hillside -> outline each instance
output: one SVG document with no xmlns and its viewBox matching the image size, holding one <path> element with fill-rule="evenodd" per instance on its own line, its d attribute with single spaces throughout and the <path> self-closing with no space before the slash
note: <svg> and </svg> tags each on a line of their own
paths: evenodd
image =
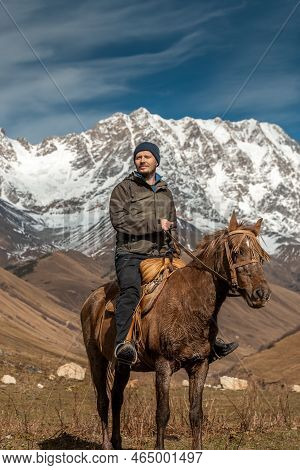
<svg viewBox="0 0 300 470">
<path fill-rule="evenodd" d="M 82 360 L 83 354 L 83 348 L 79 315 L 60 306 L 56 297 L 0 268 L 0 338 L 1 348 L 19 353 L 23 356 L 31 357 L 45 355 L 54 355 L 61 358 L 72 358 L 76 360 Z"/>
<path fill-rule="evenodd" d="M 242 369 L 244 366 L 244 357 L 252 354 L 267 347 L 271 343 L 280 339 L 281 337 L 289 332 L 294 332 L 296 328 L 300 326 L 299 306 L 300 302 L 300 294 L 297 293 L 275 284 L 271 284 L 272 295 L 270 300 L 265 307 L 258 309 L 252 309 L 246 305 L 245 301 L 241 298 L 228 298 L 224 303 L 219 316 L 219 332 L 221 337 L 227 341 L 239 341 L 240 347 L 228 357 L 214 363 L 209 371 L 213 374 L 221 372 L 235 364 L 240 363 Z"/>
<path fill-rule="evenodd" d="M 66 308 L 80 313 L 81 306 L 91 290 L 110 280 L 112 276 L 110 267 L 79 252 L 72 250 L 64 252 L 58 251 L 36 259 L 7 267 L 12 272 L 23 279 L 55 296 L 57 301 Z"/>
<path fill-rule="evenodd" d="M 253 376 L 261 379 L 266 383 L 286 382 L 288 384 L 300 384 L 300 331 L 297 332 L 288 336 L 277 342 L 272 346 L 265 350 L 252 355 L 244 359 L 243 363 L 243 367 L 235 367 L 232 372 L 240 377 L 247 376 L 245 369 L 250 371 Z"/>
<path fill-rule="evenodd" d="M 263 309 L 251 309 L 242 298 L 228 298 L 225 302 L 219 315 L 219 336 L 228 341 L 238 341 L 241 345 L 233 354 L 213 364 L 210 369 L 210 375 L 217 375 L 236 365 L 245 357 L 253 354 L 279 339 L 284 335 L 296 329 L 300 324 L 299 311 L 300 295 L 276 284 L 271 284 L 272 293 L 271 300 Z M 101 276 L 103 269 L 100 263 L 80 253 L 70 252 L 57 252 L 46 257 L 42 257 L 31 264 L 26 263 L 14 271 L 23 277 L 19 281 L 24 283 L 28 288 L 31 284 L 43 289 L 43 293 L 48 292 L 55 302 L 68 309 L 77 312 L 76 320 L 78 321 L 79 314 L 82 304 L 91 291 L 105 282 Z M 108 277 L 113 277 L 115 273 L 111 272 Z"/>
</svg>

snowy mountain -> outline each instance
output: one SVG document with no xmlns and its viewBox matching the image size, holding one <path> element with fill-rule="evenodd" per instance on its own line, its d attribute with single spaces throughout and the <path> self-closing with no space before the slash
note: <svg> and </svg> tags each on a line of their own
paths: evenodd
<svg viewBox="0 0 300 470">
<path fill-rule="evenodd" d="M 113 231 L 108 216 L 108 202 L 113 187 L 134 169 L 132 156 L 134 147 L 143 140 L 153 141 L 159 145 L 162 157 L 159 172 L 168 183 L 173 192 L 183 240 L 193 248 L 201 233 L 213 230 L 224 225 L 233 209 L 237 210 L 239 218 L 253 221 L 260 217 L 264 217 L 264 239 L 270 252 L 280 254 L 287 260 L 290 252 L 293 259 L 299 257 L 300 144 L 292 139 L 277 125 L 259 122 L 252 119 L 235 122 L 224 121 L 220 119 L 204 120 L 187 117 L 179 120 L 166 120 L 157 115 L 153 115 L 142 107 L 128 115 L 119 113 L 98 122 L 94 128 L 82 133 L 44 139 L 40 144 L 33 145 L 24 139 L 10 139 L 0 129 L 0 179 L 1 217 L 0 246 L 7 256 L 7 260 L 29 257 L 28 244 L 32 244 L 31 257 L 33 251 L 40 252 L 54 246 L 61 249 L 73 249 L 91 255 L 112 247 Z M 18 232 L 18 241 L 13 237 Z M 29 243 L 28 232 L 32 237 Z"/>
<path fill-rule="evenodd" d="M 43 222 L 35 219 L 25 211 L 19 209 L 14 205 L 0 199 L 0 218 L 1 222 L 0 227 L 0 265 L 5 266 L 10 257 L 9 255 L 12 251 L 15 253 L 17 258 L 24 259 L 34 257 L 36 253 L 41 254 L 51 251 L 55 248 L 48 240 L 51 238 L 46 227 L 44 227 Z"/>
</svg>

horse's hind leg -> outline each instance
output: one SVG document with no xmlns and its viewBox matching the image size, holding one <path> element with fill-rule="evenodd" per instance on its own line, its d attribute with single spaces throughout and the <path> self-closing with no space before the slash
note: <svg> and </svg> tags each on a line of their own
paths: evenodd
<svg viewBox="0 0 300 470">
<path fill-rule="evenodd" d="M 108 428 L 108 420 L 109 398 L 107 392 L 107 378 L 108 360 L 101 354 L 96 345 L 88 348 L 87 347 L 87 351 L 90 363 L 92 377 L 97 393 L 97 409 L 101 422 L 103 439 L 102 448 L 108 450 L 112 449 L 111 443 L 109 439 Z"/>
<path fill-rule="evenodd" d="M 166 427 L 169 420 L 170 415 L 169 400 L 169 392 L 171 377 L 173 372 L 169 361 L 164 358 L 159 358 L 156 362 L 155 366 L 156 370 L 156 390 L 157 406 L 156 415 L 157 435 L 155 449 L 164 449 L 164 436 Z"/>
<path fill-rule="evenodd" d="M 122 449 L 122 443 L 120 429 L 120 417 L 121 409 L 123 402 L 124 390 L 128 382 L 130 375 L 130 367 L 126 365 L 118 364 L 116 365 L 114 382 L 112 390 L 112 437 L 111 442 L 114 449 Z"/>
</svg>

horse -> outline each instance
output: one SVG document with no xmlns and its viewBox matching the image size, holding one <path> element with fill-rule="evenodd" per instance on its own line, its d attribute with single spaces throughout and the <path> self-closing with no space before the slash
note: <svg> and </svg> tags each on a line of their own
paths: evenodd
<svg viewBox="0 0 300 470">
<path fill-rule="evenodd" d="M 139 352 L 139 361 L 131 367 L 136 371 L 156 371 L 156 440 L 155 449 L 164 449 L 164 434 L 170 416 L 169 399 L 169 391 L 172 374 L 182 368 L 186 370 L 189 380 L 189 416 L 192 438 L 192 449 L 202 449 L 202 425 L 203 421 L 202 400 L 203 390 L 209 366 L 209 359 L 217 333 L 217 316 L 223 303 L 232 290 L 241 295 L 250 308 L 261 308 L 268 302 L 271 292 L 263 272 L 263 261 L 269 261 L 269 256 L 258 241 L 262 219 L 250 226 L 243 222 L 239 223 L 234 212 L 227 227 L 212 234 L 204 236 L 193 252 L 194 258 L 182 268 L 175 270 L 167 280 L 163 289 L 151 309 L 141 320 L 141 325 L 144 347 Z M 109 298 L 113 299 L 117 294 L 117 284 L 113 283 L 97 289 L 91 293 L 81 309 L 81 318 L 84 341 L 90 365 L 92 379 L 97 393 L 97 407 L 102 427 L 103 449 L 121 449 L 120 416 L 123 399 L 123 393 L 130 376 L 130 367 L 116 363 L 112 388 L 108 387 L 113 357 L 115 334 L 115 323 L 112 315 L 101 323 L 100 314 Z M 112 434 L 110 440 L 108 429 L 108 413 L 110 398 L 112 410 Z M 101 345 L 101 336 L 104 340 Z"/>
</svg>

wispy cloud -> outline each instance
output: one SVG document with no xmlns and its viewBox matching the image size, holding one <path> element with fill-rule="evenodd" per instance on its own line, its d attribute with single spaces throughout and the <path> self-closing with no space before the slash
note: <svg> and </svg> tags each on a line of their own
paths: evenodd
<svg viewBox="0 0 300 470">
<path fill-rule="evenodd" d="M 273 113 L 274 118 L 276 118 L 276 113 L 281 111 L 283 108 L 287 108 L 295 105 L 300 102 L 300 87 L 299 78 L 296 73 L 287 73 L 275 76 L 270 73 L 263 73 L 249 84 L 242 92 L 232 107 L 230 114 L 244 112 L 249 114 L 254 113 Z M 223 77 L 222 84 L 215 84 L 215 92 L 209 95 L 205 92 L 200 92 L 190 99 L 196 100 L 199 107 L 199 112 L 205 112 L 206 113 L 213 112 L 221 116 L 224 112 L 241 83 L 237 76 L 233 79 Z M 224 118 L 228 119 L 228 115 Z"/>
<path fill-rule="evenodd" d="M 188 97 L 189 103 L 195 103 L 195 112 L 208 116 L 221 116 L 225 114 L 225 119 L 237 119 L 249 117 L 276 122 L 282 125 L 291 123 L 300 122 L 299 115 L 296 111 L 300 105 L 299 63 L 297 62 L 298 50 L 297 43 L 300 8 L 297 14 L 297 18 L 293 18 L 268 51 L 268 47 L 279 29 L 294 6 L 296 2 L 289 2 L 284 11 L 279 8 L 273 11 L 271 17 L 269 11 L 264 12 L 265 16 L 258 15 L 256 23 L 246 22 L 240 25 L 243 31 L 236 29 L 236 36 L 241 39 L 232 50 L 232 54 L 227 57 L 216 74 L 212 76 L 209 86 L 204 89 L 197 90 Z M 238 90 L 241 90 L 240 94 L 236 95 Z M 249 38 L 249 29 L 252 33 Z M 259 62 L 260 56 L 264 59 Z M 268 53 L 264 56 L 266 49 Z"/>
<path fill-rule="evenodd" d="M 214 41 L 209 42 L 201 25 L 208 23 L 213 19 L 225 15 L 230 6 L 225 9 L 214 4 L 198 7 L 196 16 L 192 10 L 181 5 L 173 7 L 171 2 L 166 2 L 163 6 L 159 0 L 153 0 L 146 3 L 132 2 L 125 5 L 124 2 L 100 2 L 95 1 L 75 2 L 72 8 L 66 8 L 64 2 L 54 2 L 51 7 L 42 7 L 39 1 L 29 0 L 26 4 L 26 8 L 15 1 L 8 3 L 7 9 L 25 36 L 36 53 L 47 67 L 51 76 L 74 107 L 103 98 L 107 101 L 109 98 L 136 92 L 132 81 L 179 65 L 193 57 L 204 53 L 213 45 Z M 38 126 L 33 125 L 28 135 L 35 140 L 41 137 L 42 128 L 46 135 L 53 132 L 53 114 L 63 106 L 62 98 L 9 17 L 2 14 L 0 51 L 2 58 L 2 73 L 0 79 L 1 125 L 9 126 L 9 132 L 13 134 L 20 131 L 21 123 L 31 118 L 33 123 L 38 119 Z M 62 119 L 62 112 L 57 112 L 57 119 L 62 121 L 62 129 L 66 130 L 66 122 L 75 125 L 76 118 Z M 88 108 L 78 111 L 86 126 L 90 126 L 90 120 L 86 118 L 91 114 Z M 25 123 L 24 130 L 29 127 Z"/>
<path fill-rule="evenodd" d="M 137 79 L 145 75 L 177 65 L 187 60 L 195 54 L 194 44 L 197 39 L 198 33 L 193 33 L 184 37 L 171 46 L 161 51 L 154 53 L 139 54 L 131 56 L 108 58 L 99 58 L 83 62 L 66 64 L 62 67 L 56 64 L 49 68 L 51 74 L 69 101 L 76 106 L 95 99 L 104 98 L 106 102 L 110 96 L 114 97 L 127 93 L 134 93 L 135 89 L 129 85 L 132 78 Z M 62 128 L 66 131 L 66 122 L 75 124 L 76 118 L 71 114 L 67 121 L 62 117 L 61 112 L 57 112 L 57 108 L 64 105 L 55 87 L 43 69 L 35 67 L 23 67 L 20 84 L 20 76 L 11 78 L 8 69 L 1 77 L 0 84 L 2 92 L 1 103 L 1 109 L 9 121 L 13 121 L 15 115 L 19 119 L 30 116 L 34 119 L 39 118 L 38 129 L 41 129 L 40 116 L 45 125 L 44 133 L 53 133 L 51 116 L 57 113 L 57 119 L 63 121 Z M 90 125 L 90 112 L 87 108 L 81 112 L 83 122 L 86 126 Z M 34 127 L 34 135 L 40 135 Z M 49 124 L 45 118 L 49 114 Z M 16 124 L 12 124 L 15 134 Z M 32 130 L 29 135 L 33 135 Z M 17 124 L 18 129 L 21 125 Z"/>
<path fill-rule="evenodd" d="M 220 0 L 208 1 L 190 0 L 188 4 L 174 0 L 150 0 L 146 2 L 115 0 L 73 0 L 72 4 L 63 0 L 55 0 L 51 2 L 7 0 L 1 0 L 7 8 L 63 93 L 77 111 L 84 126 L 89 127 L 98 120 L 116 111 L 129 110 L 149 102 L 149 96 L 153 96 L 155 112 L 175 110 L 177 115 L 221 114 L 257 59 L 285 13 L 283 5 L 275 9 L 265 8 L 265 16 L 254 12 L 262 5 L 256 0 L 252 2 L 230 0 L 225 4 Z M 24 135 L 35 142 L 50 134 L 81 130 L 78 121 L 68 108 L 59 92 L 3 9 L 0 16 L 0 46 L 1 62 L 0 85 L 0 126 L 7 128 L 9 135 Z M 299 101 L 298 71 L 288 63 L 294 52 L 290 38 L 283 36 L 235 103 L 232 112 L 240 115 L 244 111 L 262 113 L 264 109 L 284 114 L 288 107 Z M 287 0 L 287 10 L 291 5 L 291 0 Z M 252 7 L 253 23 L 249 12 Z"/>
</svg>

